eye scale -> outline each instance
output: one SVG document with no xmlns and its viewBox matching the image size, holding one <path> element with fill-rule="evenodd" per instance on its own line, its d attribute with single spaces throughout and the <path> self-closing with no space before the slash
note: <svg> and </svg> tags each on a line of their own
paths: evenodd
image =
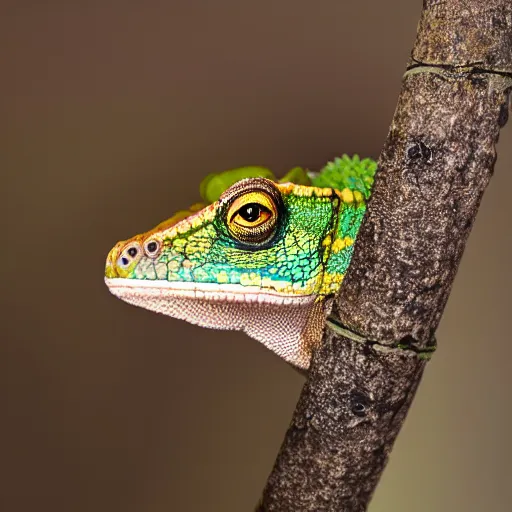
<svg viewBox="0 0 512 512">
<path fill-rule="evenodd" d="M 182 211 L 148 231 L 117 244 L 108 255 L 105 271 L 105 281 L 113 294 L 131 304 L 210 328 L 243 330 L 291 364 L 304 369 L 308 368 L 313 351 L 320 342 L 326 315 L 330 312 L 331 297 L 339 288 L 350 261 L 356 236 L 365 211 L 376 166 L 375 161 L 344 158 L 333 161 L 311 178 L 299 173 L 299 179 L 312 181 L 311 185 L 300 185 L 289 182 L 277 183 L 264 177 L 248 178 L 237 181 L 223 176 L 230 185 L 211 205 L 195 205 L 187 212 Z"/>
</svg>

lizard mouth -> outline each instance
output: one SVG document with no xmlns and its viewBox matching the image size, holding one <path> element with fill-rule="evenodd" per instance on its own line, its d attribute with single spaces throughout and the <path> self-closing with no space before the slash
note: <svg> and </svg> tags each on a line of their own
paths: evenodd
<svg viewBox="0 0 512 512">
<path fill-rule="evenodd" d="M 265 288 L 235 284 L 200 283 L 190 282 L 172 282 L 164 280 L 143 280 L 124 278 L 113 278 L 105 277 L 105 282 L 112 294 L 129 302 L 133 302 L 132 298 L 138 297 L 139 301 L 145 299 L 149 301 L 156 298 L 169 301 L 180 298 L 203 300 L 210 302 L 239 303 L 252 303 L 286 305 L 304 305 L 313 303 L 317 296 L 316 294 L 306 295 L 293 294 Z"/>
</svg>

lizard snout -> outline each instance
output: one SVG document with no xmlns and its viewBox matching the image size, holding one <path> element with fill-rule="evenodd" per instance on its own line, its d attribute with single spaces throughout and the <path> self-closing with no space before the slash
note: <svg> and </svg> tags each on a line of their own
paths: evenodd
<svg viewBox="0 0 512 512">
<path fill-rule="evenodd" d="M 134 241 L 129 242 L 123 241 L 117 243 L 108 254 L 105 267 L 105 278 L 122 278 L 126 277 L 140 259 L 142 255 L 142 248 L 138 242 Z"/>
</svg>

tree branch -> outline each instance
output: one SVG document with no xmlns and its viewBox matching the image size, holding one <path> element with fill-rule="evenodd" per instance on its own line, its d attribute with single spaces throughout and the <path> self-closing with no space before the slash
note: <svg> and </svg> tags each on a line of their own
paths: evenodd
<svg viewBox="0 0 512 512">
<path fill-rule="evenodd" d="M 508 0 L 425 0 L 417 37 L 385 146 L 379 160 L 379 169 L 366 215 L 356 241 L 353 259 L 326 325 L 322 346 L 316 353 L 295 412 L 259 506 L 258 511 L 365 511 L 413 398 L 426 363 L 435 346 L 434 335 L 442 315 L 469 234 L 483 193 L 493 173 L 499 130 L 507 121 L 509 96 L 512 89 L 512 2 Z"/>
</svg>

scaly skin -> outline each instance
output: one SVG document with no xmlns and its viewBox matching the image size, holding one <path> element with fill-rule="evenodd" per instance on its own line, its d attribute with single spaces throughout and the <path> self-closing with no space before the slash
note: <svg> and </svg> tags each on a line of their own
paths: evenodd
<svg viewBox="0 0 512 512">
<path fill-rule="evenodd" d="M 372 180 L 361 188 L 361 182 L 355 183 L 353 174 L 348 177 L 348 186 L 341 189 L 313 186 L 315 182 L 323 184 L 329 176 L 328 167 L 311 181 L 311 185 L 280 183 L 261 177 L 246 178 L 231 184 L 240 174 L 240 169 L 208 181 L 218 187 L 223 180 L 228 188 L 209 206 L 196 205 L 190 212 L 181 212 L 147 232 L 118 243 L 108 254 L 105 273 L 106 282 L 113 294 L 133 304 L 208 327 L 244 330 L 296 367 L 308 368 L 312 352 L 320 340 L 325 316 L 330 306 L 330 298 L 340 286 L 351 259 L 354 241 L 366 208 L 365 198 L 369 193 Z M 260 168 L 266 177 L 270 171 Z"/>
</svg>

